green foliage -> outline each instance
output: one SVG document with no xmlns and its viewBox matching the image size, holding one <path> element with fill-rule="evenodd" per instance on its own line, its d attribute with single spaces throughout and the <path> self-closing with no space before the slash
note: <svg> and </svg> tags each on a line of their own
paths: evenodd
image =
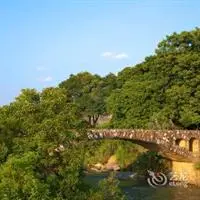
<svg viewBox="0 0 200 200">
<path fill-rule="evenodd" d="M 197 129 L 200 124 L 200 92 L 200 45 L 199 41 L 200 35 L 200 29 L 195 29 L 194 31 L 188 32 L 183 32 L 179 34 L 174 34 L 168 37 L 163 41 L 159 45 L 155 55 L 146 58 L 144 62 L 132 68 L 127 68 L 118 74 L 118 80 L 121 85 L 121 88 L 116 89 L 107 100 L 107 108 L 113 117 L 112 124 L 113 127 L 126 128 L 143 128 L 166 129 L 180 128 L 187 129 Z"/>
<path fill-rule="evenodd" d="M 131 165 L 135 160 L 137 156 L 139 153 L 144 151 L 145 150 L 141 147 L 133 143 L 128 141 L 116 140 L 106 140 L 104 141 L 98 141 L 90 142 L 90 146 L 86 147 L 85 158 L 85 164 L 86 166 L 92 164 L 98 163 L 99 162 L 105 164 L 112 155 L 116 156 L 117 161 L 121 169 L 125 169 Z"/>
<path fill-rule="evenodd" d="M 63 88 L 46 88 L 40 93 L 31 89 L 23 89 L 20 94 L 12 104 L 0 108 L 0 195 L 0 199 L 8 200 L 13 199 L 26 200 L 24 199 L 36 200 L 41 199 L 48 200 L 52 199 L 60 200 L 69 199 L 80 200 L 89 199 L 90 195 L 88 186 L 83 183 L 83 167 L 85 155 L 85 149 L 89 144 L 84 135 L 85 126 L 80 112 L 80 108 L 78 104 L 72 101 Z M 118 189 L 114 182 L 110 187 L 107 196 L 112 195 L 118 195 Z M 95 195 L 99 195 L 103 198 L 105 197 L 100 185 L 99 191 L 90 191 Z"/>
<path fill-rule="evenodd" d="M 92 191 L 91 196 L 87 199 L 90 200 L 123 200 L 127 199 L 125 197 L 119 188 L 119 181 L 118 181 L 114 178 L 114 174 L 111 174 L 108 178 L 101 181 L 100 182 L 99 184 L 96 192 Z"/>
<path fill-rule="evenodd" d="M 1 108 L 0 119 L 0 123 L 1 127 L 0 132 L 1 151 L 0 180 L 0 199 L 58 199 L 82 199 L 80 196 L 82 193 L 86 195 L 85 186 L 83 186 L 82 179 L 84 151 L 83 145 L 85 140 L 79 141 L 80 133 L 78 138 L 72 128 L 79 128 L 80 120 L 76 105 L 69 102 L 62 88 L 47 88 L 40 94 L 33 90 L 23 90 L 20 95 L 11 105 Z"/>
<path fill-rule="evenodd" d="M 111 74 L 103 78 L 97 75 L 93 75 L 87 72 L 83 72 L 76 75 L 71 75 L 70 78 L 60 84 L 60 88 L 64 88 L 66 90 L 66 94 L 69 98 L 69 102 L 74 102 L 78 107 L 83 119 L 86 119 L 90 127 L 95 127 L 98 121 L 100 115 L 105 114 L 106 112 L 106 106 L 105 99 L 109 96 L 111 91 L 116 88 L 116 84 L 117 84 L 115 75 Z"/>
<path fill-rule="evenodd" d="M 200 41 L 199 43 L 200 35 L 200 29 L 198 28 L 197 28 L 190 32 L 184 31 L 180 34 L 174 33 L 171 35 L 166 37 L 166 39 L 160 42 L 157 49 L 156 48 L 156 53 L 159 54 L 172 53 L 174 54 L 178 53 L 191 52 L 189 51 L 195 52 L 199 52 L 200 50 Z"/>
<path fill-rule="evenodd" d="M 117 147 L 115 153 L 117 160 L 121 169 L 127 169 L 136 159 L 136 158 L 140 151 L 144 151 L 144 149 L 143 148 L 136 145 L 131 142 L 125 141 L 121 141 Z"/>
<path fill-rule="evenodd" d="M 108 161 L 109 157 L 113 155 L 115 152 L 118 142 L 116 141 L 110 141 L 107 140 L 103 141 L 98 141 L 90 142 L 86 148 L 85 159 L 85 165 L 97 163 L 97 162 L 106 163 Z"/>
<path fill-rule="evenodd" d="M 161 155 L 160 155 L 156 152 L 144 152 L 146 153 L 139 154 L 137 158 L 135 163 L 133 163 L 133 171 L 137 171 L 140 174 L 144 175 L 148 172 L 146 171 L 149 170 L 156 172 L 166 172 L 168 171 L 170 166 L 169 167 L 169 162 L 167 160 L 163 159 Z"/>
<path fill-rule="evenodd" d="M 2 143 L 1 145 L 0 143 L 0 163 L 3 163 L 5 161 L 8 154 L 8 147 L 4 144 L 6 143 Z"/>
<path fill-rule="evenodd" d="M 194 164 L 194 168 L 198 170 L 200 170 L 200 162 L 198 162 Z"/>
<path fill-rule="evenodd" d="M 3 199 L 7 200 L 14 199 L 48 199 L 48 193 L 49 193 L 47 185 L 41 182 L 34 174 L 34 170 L 32 169 L 34 165 L 34 163 L 38 161 L 38 156 L 33 152 L 28 152 L 21 156 L 17 156 L 11 157 L 8 160 L 5 164 L 1 166 L 0 175 L 0 198 Z"/>
</svg>

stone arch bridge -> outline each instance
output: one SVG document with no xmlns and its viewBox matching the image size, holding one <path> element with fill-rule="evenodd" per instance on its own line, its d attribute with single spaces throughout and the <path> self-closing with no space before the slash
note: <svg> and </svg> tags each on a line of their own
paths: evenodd
<svg viewBox="0 0 200 200">
<path fill-rule="evenodd" d="M 186 162 L 195 162 L 200 160 L 200 130 L 142 130 L 120 129 L 96 129 L 88 131 L 88 138 L 97 140 L 100 139 L 118 139 L 129 140 L 150 150 L 159 152 L 166 158 L 173 161 Z"/>
</svg>

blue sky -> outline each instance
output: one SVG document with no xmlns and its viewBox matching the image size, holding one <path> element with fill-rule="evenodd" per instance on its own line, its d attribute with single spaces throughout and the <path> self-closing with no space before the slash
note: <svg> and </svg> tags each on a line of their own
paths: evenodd
<svg viewBox="0 0 200 200">
<path fill-rule="evenodd" d="M 16 97 L 22 88 L 35 88 L 39 90 L 45 87 L 51 86 L 55 86 L 61 81 L 65 79 L 71 74 L 77 73 L 81 71 L 87 71 L 104 75 L 110 72 L 116 73 L 128 65 L 133 65 L 142 61 L 144 57 L 154 53 L 157 43 L 161 40 L 168 34 L 185 30 L 191 30 L 200 25 L 200 0 L 194 0 L 106 0 L 73 0 L 0 0 L 0 68 L 1 72 L 0 81 L 0 105 L 8 103 Z"/>
</svg>

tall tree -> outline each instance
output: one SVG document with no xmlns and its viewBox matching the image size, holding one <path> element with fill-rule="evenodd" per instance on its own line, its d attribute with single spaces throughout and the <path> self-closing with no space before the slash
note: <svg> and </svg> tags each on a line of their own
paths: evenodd
<svg viewBox="0 0 200 200">
<path fill-rule="evenodd" d="M 66 90 L 66 94 L 68 95 L 72 102 L 74 102 L 79 108 L 80 113 L 81 113 L 83 118 L 88 120 L 87 121 L 89 125 L 89 126 L 93 127 L 96 125 L 100 115 L 104 114 L 106 111 L 105 100 L 105 96 L 109 93 L 111 92 L 110 85 L 111 81 L 113 80 L 113 76 L 111 75 L 104 78 L 101 78 L 101 77 L 97 75 L 93 75 L 87 72 L 83 72 L 76 75 L 71 75 L 70 78 L 60 84 L 60 88 L 65 88 Z"/>
</svg>

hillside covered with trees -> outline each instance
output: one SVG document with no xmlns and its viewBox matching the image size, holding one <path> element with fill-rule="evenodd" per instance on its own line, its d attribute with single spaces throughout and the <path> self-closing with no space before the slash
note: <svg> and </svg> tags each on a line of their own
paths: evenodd
<svg viewBox="0 0 200 200">
<path fill-rule="evenodd" d="M 125 68 L 118 76 L 118 82 L 121 82 L 122 86 L 118 89 L 109 97 L 108 104 L 110 111 L 113 115 L 113 126 L 116 127 L 139 128 L 146 128 L 171 129 L 175 128 L 184 129 L 195 129 L 199 128 L 200 122 L 200 61 L 199 57 L 200 53 L 200 30 L 198 28 L 190 32 L 183 32 L 180 34 L 175 33 L 169 36 L 164 40 L 160 42 L 153 56 L 146 57 L 144 62 L 131 68 Z"/>
<path fill-rule="evenodd" d="M 144 62 L 132 67 L 127 67 L 116 75 L 112 74 L 103 77 L 84 72 L 71 76 L 56 87 L 46 88 L 41 92 L 31 89 L 23 89 L 17 98 L 8 105 L 0 107 L 0 199 L 8 200 L 13 199 L 29 199 L 33 200 L 42 199 L 46 200 L 53 199 L 57 200 L 68 199 L 86 200 L 125 199 L 117 187 L 116 181 L 111 178 L 101 183 L 96 190 L 92 189 L 83 182 L 83 172 L 85 160 L 93 156 L 91 152 L 95 148 L 99 149 L 99 155 L 114 154 L 116 151 L 108 152 L 104 148 L 109 142 L 93 143 L 88 141 L 85 133 L 87 128 L 133 128 L 156 129 L 199 129 L 200 125 L 200 29 L 196 28 L 192 31 L 172 34 L 159 43 L 154 55 L 145 58 Z M 117 150 L 120 154 L 120 159 L 128 159 L 131 153 L 131 144 L 135 148 L 134 144 L 127 143 L 129 151 L 123 151 L 127 146 L 122 142 L 117 142 Z M 100 118 L 107 115 L 112 116 L 111 120 L 103 124 L 99 123 Z"/>
</svg>

